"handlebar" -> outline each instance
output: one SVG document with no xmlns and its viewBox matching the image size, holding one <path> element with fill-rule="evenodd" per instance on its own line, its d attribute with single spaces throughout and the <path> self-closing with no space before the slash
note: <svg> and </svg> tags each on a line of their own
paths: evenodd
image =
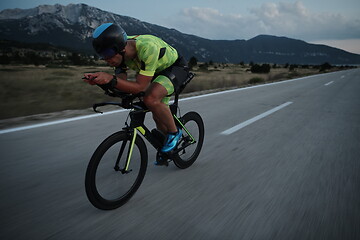
<svg viewBox="0 0 360 240">
<path fill-rule="evenodd" d="M 144 92 L 141 92 L 137 94 L 123 94 L 121 98 L 123 100 L 120 102 L 105 102 L 97 103 L 93 104 L 93 110 L 98 113 L 100 113 L 102 114 L 103 112 L 97 110 L 98 107 L 100 107 L 108 105 L 112 105 L 121 107 L 126 109 L 130 109 L 145 110 L 148 108 L 146 106 L 140 98 L 143 96 L 144 96 Z M 134 101 L 135 99 L 139 99 L 139 101 L 135 102 Z"/>
<path fill-rule="evenodd" d="M 111 88 L 106 84 L 102 85 L 98 84 L 95 84 L 99 87 L 104 90 L 106 95 L 108 95 L 112 97 L 118 97 L 122 99 L 122 101 L 120 102 L 107 102 L 97 103 L 93 104 L 93 108 L 94 112 L 100 113 L 102 114 L 103 112 L 97 110 L 98 107 L 100 107 L 108 105 L 113 105 L 125 108 L 126 109 L 132 109 L 130 108 L 139 109 L 147 109 L 145 105 L 142 101 L 141 99 L 145 94 L 146 93 L 142 92 L 135 94 L 131 94 L 123 92 L 115 88 L 111 87 Z M 133 102 L 137 97 L 139 100 L 138 102 L 134 103 Z M 88 78 L 84 77 L 81 79 L 85 79 L 89 80 Z"/>
<path fill-rule="evenodd" d="M 103 103 L 99 103 L 93 104 L 93 108 L 94 112 L 103 114 L 103 112 L 102 111 L 98 111 L 97 108 L 102 106 L 111 105 L 116 105 L 120 107 L 121 107 L 121 103 L 111 102 L 101 102 Z"/>
</svg>

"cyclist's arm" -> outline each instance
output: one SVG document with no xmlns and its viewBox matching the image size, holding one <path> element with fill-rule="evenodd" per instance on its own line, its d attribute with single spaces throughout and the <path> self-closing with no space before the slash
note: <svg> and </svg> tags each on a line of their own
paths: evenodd
<svg viewBox="0 0 360 240">
<path fill-rule="evenodd" d="M 146 76 L 141 74 L 137 74 L 135 82 L 128 81 L 119 77 L 117 77 L 117 85 L 114 87 L 121 91 L 135 94 L 141 92 L 145 92 L 151 82 L 151 81 L 153 77 L 151 76 Z"/>
<path fill-rule="evenodd" d="M 126 73 L 122 73 L 116 74 L 116 77 L 124 80 L 127 80 L 127 73 L 125 72 Z"/>
<path fill-rule="evenodd" d="M 115 77 L 117 78 L 117 83 L 114 87 L 124 92 L 129 93 L 135 94 L 140 92 L 144 92 L 147 88 L 151 82 L 152 78 L 152 76 L 147 76 L 140 74 L 137 75 L 136 80 L 135 82 L 129 81 L 126 80 L 126 75 L 121 77 L 122 73 Z M 113 75 L 103 72 L 98 72 L 94 73 L 88 73 L 84 74 L 87 80 L 83 80 L 91 84 L 95 83 L 96 84 L 103 85 L 107 84 L 113 79 Z M 125 79 L 121 78 L 124 77 Z"/>
</svg>

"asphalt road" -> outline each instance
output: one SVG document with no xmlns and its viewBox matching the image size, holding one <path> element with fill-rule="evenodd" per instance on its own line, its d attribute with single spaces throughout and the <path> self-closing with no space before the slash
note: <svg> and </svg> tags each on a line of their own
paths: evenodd
<svg viewBox="0 0 360 240">
<path fill-rule="evenodd" d="M 200 113 L 204 119 L 206 134 L 203 149 L 196 163 L 189 169 L 179 170 L 172 163 L 168 168 L 154 166 L 155 152 L 149 147 L 149 167 L 142 186 L 132 199 L 121 208 L 111 211 L 102 211 L 94 208 L 87 200 L 84 188 L 84 178 L 88 160 L 97 146 L 104 138 L 122 127 L 127 114 L 123 112 L 80 120 L 0 134 L 0 239 L 208 239 L 360 239 L 360 69 L 346 71 L 319 75 L 276 84 L 260 86 L 186 99 L 180 103 L 183 112 L 194 110 Z"/>
</svg>

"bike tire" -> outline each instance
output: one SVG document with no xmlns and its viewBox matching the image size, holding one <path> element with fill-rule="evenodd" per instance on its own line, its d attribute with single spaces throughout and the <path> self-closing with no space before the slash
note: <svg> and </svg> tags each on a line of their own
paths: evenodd
<svg viewBox="0 0 360 240">
<path fill-rule="evenodd" d="M 194 112 L 189 112 L 179 119 L 193 137 L 195 138 L 196 142 L 187 147 L 183 150 L 177 153 L 173 158 L 174 163 L 178 168 L 183 169 L 190 167 L 196 160 L 200 154 L 204 139 L 204 125 L 203 121 L 201 117 L 198 113 Z M 179 144 L 177 148 L 181 148 L 182 145 L 187 143 L 190 139 L 189 134 L 183 130 L 183 135 L 179 142 Z"/>
<path fill-rule="evenodd" d="M 131 144 L 131 134 L 121 131 L 110 136 L 101 143 L 92 156 L 88 165 L 85 178 L 85 187 L 87 196 L 92 205 L 101 210 L 110 210 L 118 208 L 124 204 L 133 196 L 140 186 L 144 178 L 146 172 L 148 159 L 146 146 L 142 138 L 138 135 L 136 138 L 129 167 L 132 171 L 125 173 L 114 169 L 115 164 L 120 151 L 121 145 L 126 143 L 119 165 L 125 169 L 127 154 Z"/>
</svg>

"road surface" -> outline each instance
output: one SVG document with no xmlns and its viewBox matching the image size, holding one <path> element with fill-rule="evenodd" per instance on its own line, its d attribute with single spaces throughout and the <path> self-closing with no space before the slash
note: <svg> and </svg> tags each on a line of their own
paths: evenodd
<svg viewBox="0 0 360 240">
<path fill-rule="evenodd" d="M 277 83 L 188 98 L 179 102 L 183 113 L 192 110 L 199 112 L 204 119 L 206 135 L 202 152 L 193 166 L 185 170 L 178 170 L 172 163 L 168 168 L 154 166 L 155 152 L 149 147 L 149 167 L 143 183 L 139 190 L 127 204 L 113 211 L 102 211 L 94 208 L 87 200 L 84 188 L 84 177 L 88 161 L 96 147 L 103 139 L 123 126 L 127 113 L 121 112 L 25 129 L 13 129 L 0 132 L 0 197 L 0 239 L 187 239 L 360 239 L 360 68 Z"/>
</svg>

